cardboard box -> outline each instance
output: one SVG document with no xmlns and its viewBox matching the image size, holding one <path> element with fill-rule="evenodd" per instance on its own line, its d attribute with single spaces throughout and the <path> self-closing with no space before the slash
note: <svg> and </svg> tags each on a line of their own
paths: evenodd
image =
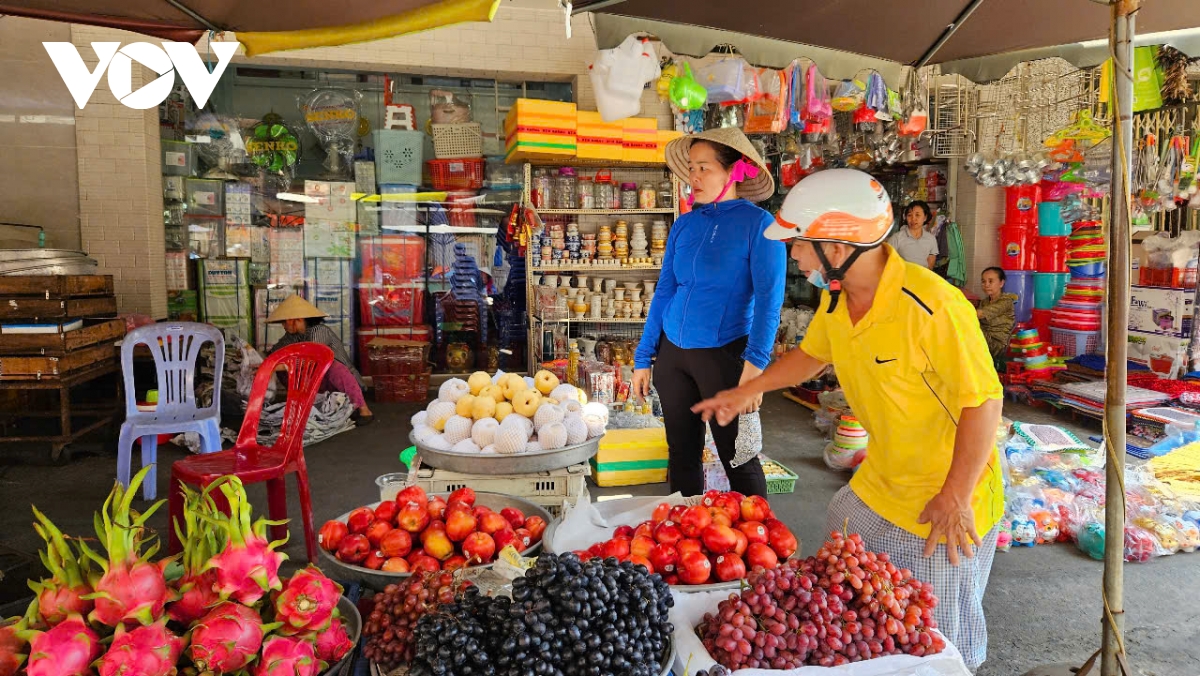
<svg viewBox="0 0 1200 676">
<path fill-rule="evenodd" d="M 1195 291 L 1189 290 L 1139 286 L 1131 286 L 1131 300 L 1128 329 L 1146 334 L 1185 338 L 1191 336 L 1194 311 L 1193 307 Z"/>
<path fill-rule="evenodd" d="M 658 154 L 658 123 L 656 118 L 640 118 L 632 117 L 623 119 L 623 159 L 628 162 L 649 163 L 655 162 Z"/>
<path fill-rule="evenodd" d="M 305 203 L 305 215 L 306 223 L 312 220 L 339 221 L 353 221 L 358 217 L 355 202 L 352 196 L 354 192 L 354 183 L 348 182 L 305 181 L 305 193 L 307 197 L 317 198 L 317 203 Z"/>
<path fill-rule="evenodd" d="M 304 231 L 304 257 L 309 258 L 352 258 L 354 254 L 355 232 L 353 221 L 306 220 Z"/>
<path fill-rule="evenodd" d="M 1131 331 L 1128 337 L 1128 359 L 1133 362 L 1147 366 L 1154 372 L 1166 378 L 1174 379 L 1182 375 L 1187 367 L 1187 349 L 1191 339 L 1170 336 L 1156 335 Z"/>
<path fill-rule="evenodd" d="M 578 123 L 576 106 L 572 103 L 523 99 L 518 99 L 511 108 L 504 124 L 506 163 L 535 159 L 572 157 L 576 154 L 577 147 L 576 132 Z"/>
<path fill-rule="evenodd" d="M 666 482 L 668 451 L 665 428 L 647 428 L 643 429 L 611 430 L 600 440 L 598 453 L 590 461 L 595 482 L 601 487 L 635 485 Z"/>
<path fill-rule="evenodd" d="M 655 161 L 665 163 L 666 159 L 665 153 L 667 145 L 674 139 L 682 137 L 684 133 L 679 131 L 671 130 L 660 130 L 657 131 L 657 149 Z"/>
<path fill-rule="evenodd" d="M 577 144 L 577 157 L 584 159 L 623 160 L 623 142 L 624 129 L 622 121 L 605 122 L 599 112 L 585 111 L 578 111 L 576 136 Z"/>
</svg>

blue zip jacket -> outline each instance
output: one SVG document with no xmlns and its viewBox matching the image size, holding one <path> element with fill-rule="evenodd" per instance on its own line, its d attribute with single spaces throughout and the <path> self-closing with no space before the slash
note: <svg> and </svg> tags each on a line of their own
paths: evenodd
<svg viewBox="0 0 1200 676">
<path fill-rule="evenodd" d="M 683 348 L 709 348 L 720 347 L 744 336 L 750 336 L 742 358 L 760 368 L 765 368 L 771 359 L 784 295 L 786 267 L 786 244 L 767 239 L 762 234 L 774 220 L 768 212 L 741 198 L 718 203 L 699 205 L 676 221 L 669 234 L 662 268 L 641 340 L 635 354 L 635 368 L 649 368 L 663 333 L 674 344 Z"/>
</svg>

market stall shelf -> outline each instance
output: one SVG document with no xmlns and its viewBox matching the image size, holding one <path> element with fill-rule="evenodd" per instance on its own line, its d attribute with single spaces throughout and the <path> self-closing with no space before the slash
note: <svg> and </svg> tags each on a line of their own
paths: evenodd
<svg viewBox="0 0 1200 676">
<path fill-rule="evenodd" d="M 320 554 L 326 567 L 331 571 L 336 571 L 334 578 L 358 582 L 375 591 L 381 591 L 390 584 L 396 583 L 410 577 L 411 573 L 398 573 L 375 570 L 362 566 L 347 563 L 338 559 L 324 547 L 319 547 Z M 497 493 L 476 492 L 476 504 L 487 507 L 497 512 L 506 508 L 514 508 L 527 516 L 539 516 L 548 523 L 554 518 L 549 512 L 537 504 L 521 498 Z M 536 556 L 543 546 L 540 541 L 520 552 L 523 556 Z M 468 566 L 464 570 L 488 569 L 494 564 L 490 563 L 480 566 Z M 352 512 L 347 512 L 335 518 L 336 521 L 347 522 Z M 450 494 L 444 493 L 429 496 L 447 499 Z M 371 509 L 379 506 L 379 501 L 365 506 Z"/>
<path fill-rule="evenodd" d="M 438 469 L 475 475 L 526 474 L 555 470 L 585 462 L 597 454 L 602 436 L 596 437 L 579 444 L 551 450 L 510 454 L 457 453 L 432 449 L 419 443 L 410 436 L 422 461 Z"/>
</svg>

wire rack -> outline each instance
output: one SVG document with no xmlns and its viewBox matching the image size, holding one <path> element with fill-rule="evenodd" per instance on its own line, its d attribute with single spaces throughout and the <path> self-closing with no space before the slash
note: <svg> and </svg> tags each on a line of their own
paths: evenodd
<svg viewBox="0 0 1200 676">
<path fill-rule="evenodd" d="M 976 125 L 977 147 L 984 152 L 1002 153 L 1035 152 L 1042 150 L 1043 139 L 1070 123 L 1075 113 L 1081 110 L 1095 108 L 1099 92 L 1100 68 L 1079 69 L 1060 59 L 1053 58 L 1019 64 L 1000 81 L 977 88 Z"/>
<path fill-rule="evenodd" d="M 975 119 L 980 89 L 964 77 L 956 76 L 936 76 L 930 91 L 931 112 L 928 131 L 933 156 L 940 158 L 966 157 L 975 151 L 976 135 L 971 123 Z"/>
</svg>

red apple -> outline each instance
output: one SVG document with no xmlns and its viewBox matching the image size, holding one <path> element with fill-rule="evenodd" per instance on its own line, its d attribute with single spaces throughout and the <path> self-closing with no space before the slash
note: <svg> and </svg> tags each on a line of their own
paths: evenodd
<svg viewBox="0 0 1200 676">
<path fill-rule="evenodd" d="M 712 518 L 707 508 L 697 505 L 688 508 L 681 517 L 680 524 L 681 529 L 684 536 L 690 538 L 699 538 L 704 529 L 712 523 Z"/>
<path fill-rule="evenodd" d="M 405 558 L 411 568 L 421 557 L 428 556 L 425 552 L 423 548 L 418 548 L 412 550 Z"/>
<path fill-rule="evenodd" d="M 427 509 L 432 519 L 443 519 L 447 508 L 447 504 L 445 500 L 439 496 L 435 496 L 427 501 Z"/>
<path fill-rule="evenodd" d="M 418 575 L 427 572 L 435 572 L 441 569 L 440 563 L 437 559 L 427 555 L 423 555 L 410 562 L 410 572 L 414 575 Z"/>
<path fill-rule="evenodd" d="M 738 530 L 744 534 L 750 543 L 768 543 L 768 533 L 767 529 L 761 522 L 753 521 L 745 521 L 737 525 Z"/>
<path fill-rule="evenodd" d="M 390 532 L 393 528 L 390 522 L 381 520 L 376 520 L 369 525 L 365 533 L 373 548 L 379 548 L 383 536 Z"/>
<path fill-rule="evenodd" d="M 717 490 L 709 490 L 703 494 L 700 504 L 705 507 L 712 507 L 715 503 L 716 499 L 721 495 L 721 492 Z"/>
<path fill-rule="evenodd" d="M 387 559 L 380 551 L 377 550 L 370 552 L 364 561 L 361 565 L 372 570 L 380 570 Z"/>
<path fill-rule="evenodd" d="M 462 542 L 462 550 L 468 561 L 475 565 L 491 563 L 496 552 L 496 544 L 491 535 L 483 532 L 473 532 Z"/>
<path fill-rule="evenodd" d="M 613 535 L 614 538 L 622 538 L 630 540 L 634 537 L 635 531 L 633 527 L 628 525 L 623 525 L 616 528 Z"/>
<path fill-rule="evenodd" d="M 440 561 L 442 561 L 453 555 L 455 550 L 454 544 L 450 539 L 447 534 L 439 531 L 432 531 L 423 541 L 425 553 L 430 556 Z"/>
<path fill-rule="evenodd" d="M 370 543 L 364 534 L 351 534 L 343 538 L 339 545 L 336 553 L 336 557 L 343 562 L 354 564 L 359 564 L 363 562 L 371 552 L 371 548 Z"/>
<path fill-rule="evenodd" d="M 701 541 L 697 539 L 686 538 L 679 541 L 676 545 L 681 557 L 682 557 L 689 553 L 698 552 L 703 553 L 703 546 Z"/>
<path fill-rule="evenodd" d="M 723 493 L 717 497 L 714 501 L 713 507 L 717 508 L 726 513 L 729 517 L 732 523 L 737 523 L 741 518 L 740 505 L 740 501 L 728 493 Z"/>
<path fill-rule="evenodd" d="M 672 507 L 668 514 L 667 519 L 679 523 L 683 514 L 688 508 L 688 506 L 683 504 Z"/>
<path fill-rule="evenodd" d="M 680 541 L 683 537 L 682 532 L 676 522 L 670 520 L 659 523 L 656 527 L 654 533 L 655 540 L 661 544 L 674 544 Z"/>
<path fill-rule="evenodd" d="M 671 505 L 665 502 L 658 504 L 653 512 L 651 520 L 655 523 L 660 523 L 668 519 L 671 509 Z"/>
<path fill-rule="evenodd" d="M 749 542 L 746 535 L 740 530 L 733 530 L 737 543 L 734 549 L 733 553 L 737 554 L 739 557 L 743 557 L 748 546 Z"/>
<path fill-rule="evenodd" d="M 643 557 L 648 559 L 651 552 L 657 543 L 652 539 L 647 537 L 637 536 L 630 542 L 630 555 Z"/>
<path fill-rule="evenodd" d="M 430 517 L 427 509 L 425 503 L 408 502 L 401 509 L 397 516 L 397 523 L 399 527 L 411 533 L 419 533 L 426 528 L 430 521 Z"/>
<path fill-rule="evenodd" d="M 357 534 L 364 534 L 369 526 L 375 519 L 374 512 L 371 508 L 365 507 L 361 507 L 354 510 L 348 515 L 347 524 L 350 533 Z"/>
<path fill-rule="evenodd" d="M 412 536 L 409 532 L 402 529 L 393 529 L 385 534 L 381 540 L 379 546 L 384 555 L 390 558 L 407 556 L 412 551 Z"/>
<path fill-rule="evenodd" d="M 692 552 L 683 556 L 678 569 L 678 574 L 681 582 L 689 585 L 703 584 L 709 581 L 712 569 L 712 565 L 709 559 L 701 552 Z"/>
<path fill-rule="evenodd" d="M 421 536 L 430 531 L 439 531 L 444 533 L 446 530 L 446 526 L 444 520 L 430 520 L 430 521 L 423 531 L 421 532 Z"/>
<path fill-rule="evenodd" d="M 645 537 L 653 539 L 654 528 L 656 524 L 652 521 L 646 521 L 635 527 L 634 537 Z"/>
<path fill-rule="evenodd" d="M 657 544 L 652 551 L 649 559 L 654 566 L 655 570 L 664 575 L 674 573 L 680 560 L 680 555 L 676 547 L 670 544 Z"/>
<path fill-rule="evenodd" d="M 519 551 L 522 549 L 519 545 L 515 531 L 511 528 L 505 528 L 493 534 L 493 539 L 496 545 L 497 551 L 502 551 L 507 545 L 512 545 Z"/>
<path fill-rule="evenodd" d="M 466 557 L 456 554 L 445 560 L 442 565 L 442 569 L 446 571 L 451 571 L 467 567 L 469 562 Z"/>
<path fill-rule="evenodd" d="M 416 485 L 405 487 L 397 494 L 395 501 L 401 509 L 411 501 L 423 506 L 427 505 L 429 499 L 424 489 Z"/>
<path fill-rule="evenodd" d="M 448 504 L 452 504 L 456 502 L 461 502 L 469 506 L 474 506 L 476 501 L 476 494 L 474 490 L 468 487 L 462 487 L 452 492 L 447 499 Z"/>
<path fill-rule="evenodd" d="M 619 538 L 615 538 L 605 543 L 603 549 L 603 556 L 607 558 L 611 557 L 620 560 L 626 559 L 630 554 L 630 540 Z"/>
<path fill-rule="evenodd" d="M 729 581 L 741 579 L 745 577 L 747 572 L 745 564 L 739 556 L 733 553 L 727 553 L 718 556 L 714 568 L 715 575 L 719 581 Z"/>
<path fill-rule="evenodd" d="M 733 529 L 725 525 L 713 524 L 705 528 L 702 534 L 701 539 L 706 548 L 712 553 L 717 554 L 722 554 L 733 551 L 738 543 L 735 535 Z"/>
<path fill-rule="evenodd" d="M 768 518 L 772 518 L 773 514 L 766 499 L 760 496 L 749 496 L 742 500 L 740 505 L 741 517 L 745 521 L 757 521 L 761 522 Z"/>
<path fill-rule="evenodd" d="M 383 501 L 377 505 L 374 511 L 375 517 L 378 520 L 394 523 L 395 517 L 399 510 L 398 505 L 393 501 Z"/>
<path fill-rule="evenodd" d="M 767 527 L 768 538 L 770 546 L 781 559 L 786 559 L 793 555 L 797 550 L 799 546 L 798 540 L 785 525 L 780 522 L 777 522 Z"/>
<path fill-rule="evenodd" d="M 580 562 L 585 562 L 595 557 L 589 552 L 590 551 L 585 550 L 574 550 L 573 553 L 579 558 Z"/>
<path fill-rule="evenodd" d="M 449 510 L 446 517 L 446 534 L 452 542 L 463 542 L 471 533 L 476 531 L 478 523 L 476 518 L 469 510 Z"/>
<path fill-rule="evenodd" d="M 500 513 L 509 523 L 514 530 L 524 526 L 525 521 L 525 517 L 523 513 L 517 509 L 512 507 L 507 507 L 502 509 Z"/>
<path fill-rule="evenodd" d="M 664 577 L 664 581 L 669 585 L 676 585 L 680 584 L 680 580 L 678 574 L 671 574 Z"/>
<path fill-rule="evenodd" d="M 477 505 L 472 508 L 472 513 L 478 521 L 486 514 L 494 512 L 490 508 L 482 505 Z"/>
<path fill-rule="evenodd" d="M 533 543 L 532 535 L 528 529 L 524 528 L 519 528 L 514 531 L 516 538 L 514 546 L 520 554 L 521 553 L 529 549 Z"/>
<path fill-rule="evenodd" d="M 728 526 L 732 526 L 733 521 L 726 512 L 717 507 L 710 507 L 708 510 L 713 524 Z"/>
<path fill-rule="evenodd" d="M 734 498 L 739 505 L 739 512 L 740 510 L 740 505 L 741 501 L 745 499 L 745 495 L 739 492 L 735 491 L 729 491 L 725 494 Z"/>
<path fill-rule="evenodd" d="M 511 528 L 509 521 L 503 516 L 494 512 L 488 512 L 479 519 L 479 530 L 490 535 L 506 528 Z"/>
<path fill-rule="evenodd" d="M 641 565 L 645 567 L 649 573 L 653 574 L 655 570 L 651 562 L 646 557 L 635 555 L 631 555 L 628 560 L 635 565 Z"/>
<path fill-rule="evenodd" d="M 325 523 L 319 531 L 318 542 L 326 551 L 335 552 L 343 539 L 349 534 L 349 530 L 346 524 L 336 520 L 330 520 Z"/>
<path fill-rule="evenodd" d="M 775 552 L 767 545 L 763 543 L 752 543 L 747 547 L 746 557 L 746 561 L 752 569 L 760 566 L 766 569 L 772 569 L 777 567 L 779 559 Z"/>
<path fill-rule="evenodd" d="M 531 533 L 533 543 L 541 542 L 547 524 L 542 517 L 534 515 L 527 518 L 523 527 Z"/>
<path fill-rule="evenodd" d="M 381 570 L 385 572 L 398 573 L 407 573 L 410 571 L 410 567 L 407 561 L 401 557 L 394 557 L 392 558 L 388 558 L 384 563 Z"/>
<path fill-rule="evenodd" d="M 603 558 L 603 548 L 604 542 L 592 544 L 588 549 L 588 552 L 595 558 Z"/>
</svg>

